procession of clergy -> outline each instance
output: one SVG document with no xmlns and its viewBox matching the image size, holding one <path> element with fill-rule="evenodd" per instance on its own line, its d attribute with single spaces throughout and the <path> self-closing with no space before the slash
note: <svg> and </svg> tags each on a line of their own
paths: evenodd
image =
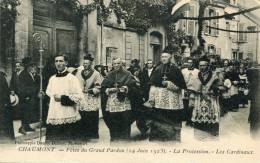
<svg viewBox="0 0 260 163">
<path fill-rule="evenodd" d="M 70 73 L 66 67 L 67 61 L 66 56 L 60 55 L 55 57 L 55 65 L 58 73 L 50 78 L 46 91 L 46 95 L 50 97 L 50 100 L 47 121 L 46 141 L 53 141 L 81 139 L 82 140 L 95 139 L 99 138 L 99 109 L 102 109 L 103 118 L 109 130 L 111 141 L 124 140 L 129 140 L 131 132 L 131 125 L 135 120 L 139 130 L 144 137 L 148 135 L 150 141 L 165 141 L 170 140 L 177 141 L 181 141 L 181 135 L 182 121 L 186 120 L 189 113 L 188 105 L 193 106 L 192 112 L 189 118 L 194 124 L 195 134 L 201 130 L 209 134 L 204 136 L 218 136 L 219 132 L 220 107 L 218 97 L 224 88 L 221 83 L 219 74 L 209 69 L 209 61 L 206 57 L 202 57 L 199 62 L 200 71 L 195 68 L 188 74 L 189 69 L 184 69 L 182 73 L 172 62 L 172 53 L 166 49 L 161 53 L 161 64 L 154 68 L 147 70 L 146 86 L 144 86 L 138 77 L 140 75 L 139 68 L 131 67 L 126 71 L 123 61 L 119 58 L 113 59 L 113 69 L 104 77 L 97 71 L 93 67 L 94 58 L 90 55 L 84 57 L 83 65 Z M 146 92 L 140 93 L 141 88 L 144 88 Z M 148 95 L 142 97 L 142 94 Z M 201 137 L 201 133 L 197 134 Z"/>
<path fill-rule="evenodd" d="M 192 58 L 188 58 L 186 62 L 187 68 L 179 69 L 174 62 L 175 56 L 167 46 L 160 55 L 160 63 L 156 67 L 151 59 L 147 61 L 146 67 L 142 72 L 140 66 L 136 65 L 137 60 L 133 60 L 132 64 L 129 69 L 125 69 L 125 64 L 123 60 L 119 58 L 113 58 L 112 70 L 105 74 L 95 69 L 93 64 L 94 60 L 93 56 L 89 54 L 84 56 L 83 65 L 75 69 L 67 68 L 68 60 L 65 55 L 58 55 L 54 57 L 54 62 L 57 74 L 51 76 L 46 84 L 46 89 L 39 94 L 43 97 L 48 97 L 48 110 L 46 116 L 46 142 L 51 141 L 58 141 L 65 142 L 77 140 L 86 141 L 99 138 L 99 111 L 102 110 L 102 115 L 105 123 L 109 130 L 111 141 L 126 141 L 131 140 L 131 125 L 135 122 L 140 132 L 140 137 L 145 139 L 149 137 L 149 141 L 181 141 L 181 136 L 182 122 L 186 120 L 186 125 L 191 125 L 194 129 L 194 136 L 198 139 L 217 138 L 219 135 L 219 127 L 220 117 L 228 111 L 228 107 L 235 109 L 231 106 L 232 102 L 230 91 L 235 83 L 229 78 L 225 77 L 226 72 L 225 68 L 220 70 L 211 68 L 209 59 L 205 55 L 198 59 L 198 70 L 193 66 L 194 62 Z M 23 122 L 19 132 L 25 134 L 30 128 L 24 117 Z"/>
</svg>

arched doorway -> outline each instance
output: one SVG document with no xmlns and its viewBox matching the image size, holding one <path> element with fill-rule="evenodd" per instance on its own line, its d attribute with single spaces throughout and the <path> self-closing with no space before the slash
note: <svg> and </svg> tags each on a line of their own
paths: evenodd
<svg viewBox="0 0 260 163">
<path fill-rule="evenodd" d="M 151 49 L 154 62 L 156 65 L 160 60 L 160 54 L 162 50 L 162 39 L 163 37 L 161 33 L 157 32 L 151 32 L 150 35 L 150 45 Z"/>
<path fill-rule="evenodd" d="M 79 59 L 78 53 L 77 28 L 74 22 L 75 15 L 73 13 L 72 7 L 68 1 L 62 1 L 57 4 L 49 2 L 42 0 L 33 1 L 33 33 L 39 33 L 41 36 L 44 50 L 43 59 L 44 64 L 49 58 L 62 53 L 68 56 L 69 60 L 69 63 L 71 66 L 77 64 Z M 36 43 L 32 40 L 32 49 L 33 53 L 32 56 L 34 61 L 39 62 L 39 51 L 38 53 L 39 48 Z"/>
</svg>

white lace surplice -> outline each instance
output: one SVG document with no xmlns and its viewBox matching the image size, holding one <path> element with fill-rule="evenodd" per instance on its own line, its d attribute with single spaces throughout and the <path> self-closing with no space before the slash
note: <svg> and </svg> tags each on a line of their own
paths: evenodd
<svg viewBox="0 0 260 163">
<path fill-rule="evenodd" d="M 153 101 L 155 102 L 155 106 L 153 107 L 161 109 L 174 110 L 183 109 L 183 104 L 181 90 L 176 90 L 174 91 L 167 88 L 166 88 L 151 86 L 149 96 L 149 100 Z"/>
<path fill-rule="evenodd" d="M 80 106 L 79 105 L 79 110 L 82 111 L 98 111 L 101 107 L 101 99 L 100 95 L 96 97 L 94 97 L 90 94 L 86 93 L 84 93 L 84 104 Z M 83 69 L 79 69 L 79 70 L 76 75 L 80 83 L 81 89 L 84 90 L 86 86 L 88 89 L 92 84 L 96 85 L 95 84 L 101 85 L 103 78 L 100 73 L 95 70 L 91 77 L 85 81 L 82 77 L 81 72 L 82 74 Z"/>
<path fill-rule="evenodd" d="M 64 77 L 59 77 L 53 76 L 50 78 L 46 93 L 50 98 L 49 110 L 47 120 L 47 124 L 58 125 L 70 123 L 74 123 L 79 120 L 81 119 L 80 115 L 76 106 L 76 105 L 83 105 L 81 104 L 84 98 L 82 91 L 80 87 L 79 82 L 77 78 L 71 74 L 69 74 Z M 65 106 L 61 105 L 61 102 L 57 102 L 53 99 L 55 94 L 60 95 L 65 95 L 75 102 L 77 102 L 75 106 Z"/>
</svg>

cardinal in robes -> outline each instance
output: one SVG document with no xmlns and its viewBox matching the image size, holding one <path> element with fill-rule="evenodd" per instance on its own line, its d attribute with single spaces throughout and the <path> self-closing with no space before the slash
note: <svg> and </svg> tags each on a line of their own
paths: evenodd
<svg viewBox="0 0 260 163">
<path fill-rule="evenodd" d="M 109 129 L 110 133 L 111 141 L 123 140 L 127 140 L 130 138 L 132 118 L 131 101 L 132 97 L 132 93 L 136 84 L 134 79 L 131 73 L 123 68 L 122 61 L 119 57 L 113 60 L 113 69 L 106 77 L 103 81 L 101 85 L 101 93 L 102 95 L 101 100 L 103 116 L 105 122 Z"/>
<path fill-rule="evenodd" d="M 149 96 L 149 102 L 153 108 L 152 116 L 151 119 L 152 119 L 150 135 L 149 140 L 152 141 L 181 141 L 181 134 L 182 120 L 184 120 L 184 110 L 182 98 L 182 89 L 186 89 L 186 86 L 184 78 L 181 72 L 176 65 L 170 61 L 173 60 L 171 55 L 172 51 L 171 51 L 170 47 L 166 47 L 161 56 L 161 65 L 157 66 L 153 73 L 151 77 L 151 86 Z"/>
<path fill-rule="evenodd" d="M 74 72 L 80 83 L 82 91 L 83 91 L 84 95 L 84 101 L 85 105 L 84 105 L 79 108 L 82 119 L 80 121 L 79 131 L 79 135 L 83 140 L 86 139 L 95 139 L 99 138 L 99 132 L 98 134 L 99 126 L 99 111 L 101 108 L 101 104 L 100 93 L 101 85 L 103 78 L 101 74 L 96 70 L 94 69 L 93 64 L 94 58 L 90 55 L 92 54 L 89 54 L 84 57 L 83 64 L 84 65 L 80 67 Z"/>
<path fill-rule="evenodd" d="M 67 71 L 67 57 L 62 55 L 55 56 L 55 65 L 58 72 L 50 78 L 46 91 L 46 94 L 49 96 L 50 100 L 48 114 L 47 118 L 46 141 L 65 142 L 72 141 L 76 138 L 78 129 L 78 122 L 81 118 L 80 114 L 77 107 L 83 105 L 84 97 L 83 93 L 80 86 L 78 79 L 73 75 Z"/>
<path fill-rule="evenodd" d="M 206 56 L 204 56 L 200 58 L 199 63 L 199 67 L 200 71 L 198 75 L 201 84 L 200 88 L 195 97 L 195 101 L 194 108 L 192 115 L 192 120 L 194 124 L 194 132 L 195 138 L 201 140 L 218 138 L 219 132 L 220 108 L 219 97 L 224 89 L 222 89 L 222 84 L 217 71 L 212 71 L 211 67 L 210 69 L 209 60 Z"/>
</svg>

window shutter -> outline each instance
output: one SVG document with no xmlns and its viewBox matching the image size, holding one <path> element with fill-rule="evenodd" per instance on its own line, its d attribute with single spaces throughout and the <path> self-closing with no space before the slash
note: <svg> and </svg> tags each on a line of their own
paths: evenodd
<svg viewBox="0 0 260 163">
<path fill-rule="evenodd" d="M 204 21 L 204 26 L 205 24 L 204 29 L 204 33 L 208 35 L 209 33 L 209 28 L 206 26 L 209 26 L 209 20 L 205 20 L 207 21 Z M 205 17 L 209 17 L 209 9 L 207 8 L 206 7 L 204 15 Z"/>
<path fill-rule="evenodd" d="M 244 38 L 242 37 L 244 37 L 243 33 L 238 33 L 238 38 L 239 42 L 244 42 Z M 243 31 L 244 25 L 243 23 L 239 23 L 238 31 Z"/>
<path fill-rule="evenodd" d="M 226 30 L 230 30 L 231 28 L 230 27 L 230 23 L 228 22 L 226 22 Z M 226 32 L 226 36 L 230 38 L 230 32 Z"/>
<path fill-rule="evenodd" d="M 217 50 L 216 54 L 220 56 L 221 56 L 221 48 L 217 48 Z"/>
<path fill-rule="evenodd" d="M 216 21 L 216 28 L 219 28 L 219 19 L 215 19 Z M 216 36 L 219 36 L 219 30 L 216 29 L 215 32 L 216 32 Z M 216 16 L 219 16 L 219 12 L 216 12 Z"/>
<path fill-rule="evenodd" d="M 193 36 L 195 35 L 195 21 L 191 20 L 189 20 L 188 23 L 188 33 L 186 34 Z"/>
</svg>

